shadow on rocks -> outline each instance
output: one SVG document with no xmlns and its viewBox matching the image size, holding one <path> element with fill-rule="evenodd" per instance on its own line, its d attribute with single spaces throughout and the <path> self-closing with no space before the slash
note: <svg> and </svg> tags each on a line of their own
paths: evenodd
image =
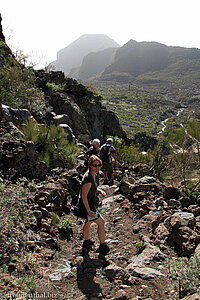
<svg viewBox="0 0 200 300">
<path fill-rule="evenodd" d="M 103 299 L 102 290 L 99 284 L 94 281 L 94 279 L 99 269 L 99 273 L 103 269 L 109 264 L 104 255 L 100 254 L 99 254 L 98 258 L 91 258 L 89 254 L 89 252 L 86 248 L 82 248 L 82 252 L 83 260 L 81 264 L 79 269 L 77 271 L 77 281 L 78 287 L 86 297 L 88 299 Z"/>
</svg>

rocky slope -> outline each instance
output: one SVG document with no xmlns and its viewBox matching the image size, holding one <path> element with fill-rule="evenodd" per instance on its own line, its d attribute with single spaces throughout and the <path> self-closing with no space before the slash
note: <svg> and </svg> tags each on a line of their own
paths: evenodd
<svg viewBox="0 0 200 300">
<path fill-rule="evenodd" d="M 115 170 L 115 180 L 113 186 L 103 185 L 103 173 L 100 177 L 101 188 L 105 190 L 108 196 L 101 200 L 99 209 L 106 222 L 106 228 L 107 242 L 110 247 L 110 253 L 105 257 L 97 253 L 98 241 L 95 225 L 91 229 L 91 237 L 95 240 L 95 245 L 88 254 L 82 251 L 82 230 L 83 222 L 75 217 L 72 212 L 73 202 L 78 191 L 81 179 L 85 169 L 80 156 L 78 165 L 72 170 L 57 169 L 53 170 L 42 179 L 37 177 L 33 165 L 32 170 L 32 180 L 27 180 L 19 171 L 17 180 L 9 175 L 19 166 L 23 169 L 22 162 L 26 165 L 24 158 L 29 145 L 19 141 L 13 135 L 8 137 L 5 123 L 1 131 L 0 146 L 1 167 L 6 156 L 10 158 L 10 166 L 1 168 L 0 181 L 1 197 L 0 204 L 1 208 L 0 213 L 0 266 L 1 274 L 0 287 L 2 299 L 7 299 L 13 295 L 13 299 L 19 299 L 48 297 L 48 299 L 147 299 L 173 299 L 179 297 L 172 286 L 172 278 L 169 272 L 168 260 L 182 256 L 190 257 L 195 252 L 200 254 L 200 207 L 196 205 L 190 205 L 189 199 L 181 189 L 161 182 L 152 176 L 150 168 L 146 165 L 138 165 L 130 167 L 119 168 Z M 69 223 L 64 232 L 60 230 L 59 224 L 63 224 L 67 219 Z"/>
<path fill-rule="evenodd" d="M 63 72 L 53 72 L 47 73 L 41 70 L 39 71 L 35 71 L 36 75 L 36 84 L 45 94 L 47 105 L 47 111 L 46 118 L 48 123 L 53 122 L 57 124 L 62 124 L 64 123 L 70 126 L 76 138 L 81 142 L 85 142 L 97 137 L 102 140 L 108 135 L 118 136 L 126 139 L 126 134 L 122 129 L 119 123 L 117 116 L 112 112 L 103 107 L 101 101 L 101 96 L 95 94 L 83 85 L 71 78 L 66 78 Z M 48 87 L 48 83 L 52 83 L 62 87 L 59 91 L 55 91 Z"/>
<path fill-rule="evenodd" d="M 19 78 L 18 84 L 21 85 L 30 80 L 33 84 L 23 89 L 35 89 L 40 100 L 38 105 L 36 94 L 31 100 L 29 95 L 22 90 L 19 92 L 25 94 L 24 98 L 21 102 L 26 101 L 26 106 L 24 103 L 22 107 L 28 109 L 27 103 L 36 102 L 32 105 L 38 106 L 36 109 L 37 112 L 35 117 L 38 122 L 38 115 L 43 117 L 42 121 L 48 124 L 52 123 L 57 124 L 61 124 L 71 132 L 79 142 L 85 142 L 94 138 L 105 139 L 107 135 L 115 135 L 121 137 L 126 138 L 126 134 L 122 129 L 117 118 L 114 113 L 102 106 L 101 100 L 101 96 L 97 95 L 92 91 L 72 78 L 67 78 L 63 72 L 46 72 L 43 70 L 36 71 L 31 69 L 32 73 L 27 76 L 33 77 L 31 79 L 22 74 L 29 69 L 17 62 L 11 51 L 7 46 L 4 37 L 0 18 L 0 36 L 1 40 L 0 49 L 0 63 L 2 68 L 6 65 L 7 73 L 3 72 L 0 75 L 6 78 L 10 76 L 9 72 L 13 72 L 16 77 L 16 82 Z M 104 49 L 110 46 L 117 46 L 114 41 L 103 35 L 99 35 L 95 44 L 95 36 L 83 36 L 81 40 L 89 48 L 88 38 L 96 50 Z M 10 88 L 11 82 L 2 79 L 2 91 L 4 87 L 4 96 L 7 92 L 9 94 L 0 100 L 0 103 L 6 104 L 7 98 L 16 98 L 16 102 L 20 102 L 16 95 L 12 95 L 11 90 L 16 92 L 17 86 Z M 4 112 L 10 121 L 16 120 L 17 111 L 4 107 Z M 21 115 L 21 120 L 18 119 L 18 124 L 27 118 L 27 113 L 24 119 Z M 80 47 L 78 40 L 75 47 Z M 20 70 L 22 77 L 20 77 L 18 73 Z M 10 79 L 13 85 L 14 79 Z M 15 69 L 12 68 L 15 63 Z"/>
</svg>

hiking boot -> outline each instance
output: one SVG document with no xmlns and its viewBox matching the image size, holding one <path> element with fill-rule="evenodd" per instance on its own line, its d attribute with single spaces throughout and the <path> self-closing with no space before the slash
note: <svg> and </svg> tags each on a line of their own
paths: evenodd
<svg viewBox="0 0 200 300">
<path fill-rule="evenodd" d="M 105 178 L 103 183 L 104 185 L 108 185 L 109 182 L 107 178 Z"/>
<path fill-rule="evenodd" d="M 113 185 L 114 184 L 114 180 L 112 179 L 110 179 L 109 185 Z"/>
<path fill-rule="evenodd" d="M 93 241 L 89 239 L 88 240 L 84 240 L 83 245 L 82 247 L 87 249 L 88 251 L 92 248 L 90 247 L 94 245 L 94 241 Z"/>
<path fill-rule="evenodd" d="M 83 247 L 81 253 L 81 254 L 85 260 L 86 259 L 89 258 L 89 250 L 88 249 Z"/>
<path fill-rule="evenodd" d="M 97 251 L 98 252 L 103 255 L 109 254 L 108 253 L 110 250 L 109 246 L 105 243 L 104 243 L 100 244 L 100 245 Z"/>
</svg>

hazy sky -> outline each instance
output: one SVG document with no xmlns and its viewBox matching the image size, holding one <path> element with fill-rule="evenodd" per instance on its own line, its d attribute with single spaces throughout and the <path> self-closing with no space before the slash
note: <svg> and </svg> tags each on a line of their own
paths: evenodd
<svg viewBox="0 0 200 300">
<path fill-rule="evenodd" d="M 44 66 L 56 59 L 56 53 L 84 34 L 106 34 L 121 45 L 123 45 L 131 39 L 138 41 L 156 41 L 171 46 L 195 47 L 200 48 L 199 20 L 200 4 L 200 0 L 97 0 L 59 0 L 55 1 L 47 0 L 1 0 L 0 5 L 0 12 L 2 16 L 3 31 L 7 42 L 13 50 L 23 50 L 25 54 L 32 55 L 35 61 L 43 58 L 39 66 Z"/>
</svg>

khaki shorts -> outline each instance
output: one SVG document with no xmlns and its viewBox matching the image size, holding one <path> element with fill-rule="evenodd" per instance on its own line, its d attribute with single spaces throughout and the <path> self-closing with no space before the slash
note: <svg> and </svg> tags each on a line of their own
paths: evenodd
<svg viewBox="0 0 200 300">
<path fill-rule="evenodd" d="M 113 173 L 113 164 L 111 163 L 107 163 L 103 162 L 103 166 L 106 172 L 111 173 Z"/>
</svg>

